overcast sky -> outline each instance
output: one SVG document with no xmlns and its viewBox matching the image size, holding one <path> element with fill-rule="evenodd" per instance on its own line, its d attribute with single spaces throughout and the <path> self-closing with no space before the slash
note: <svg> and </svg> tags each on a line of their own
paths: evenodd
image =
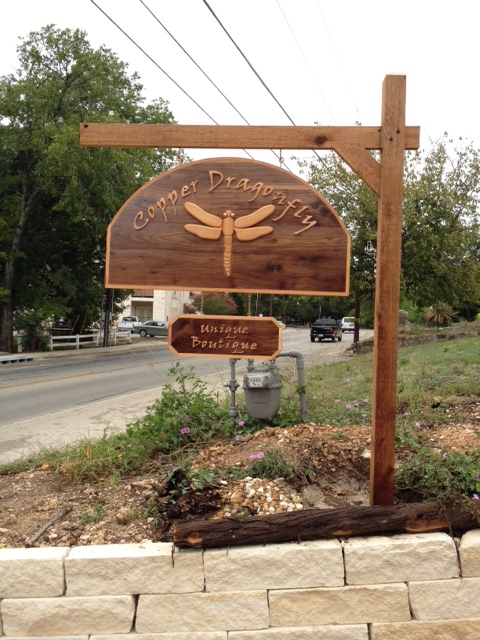
<svg viewBox="0 0 480 640">
<path fill-rule="evenodd" d="M 405 0 L 401 3 L 381 0 L 207 0 L 122 0 L 16 0 L 3 6 L 0 28 L 0 76 L 16 69 L 16 48 L 19 38 L 52 22 L 62 28 L 79 28 L 86 31 L 92 47 L 106 45 L 141 76 L 147 100 L 160 97 L 168 101 L 178 124 L 191 124 L 260 125 L 353 125 L 357 122 L 370 126 L 380 125 L 382 81 L 388 73 L 402 73 L 407 75 L 407 125 L 421 126 L 421 147 L 427 147 L 447 132 L 454 138 L 463 137 L 480 147 L 479 89 L 478 84 L 480 2 L 473 0 Z M 163 25 L 227 97 L 230 105 L 158 22 Z M 194 158 L 228 155 L 220 151 L 191 150 L 188 154 Z M 254 158 L 277 164 L 275 156 L 269 152 L 251 151 Z M 311 157 L 311 152 L 294 152 L 301 157 Z M 118 27 L 143 49 L 143 54 Z M 177 87 L 158 67 L 162 68 L 181 88 Z M 288 166 L 291 152 L 283 152 Z M 246 158 L 241 150 L 234 154 Z M 105 14 L 117 23 L 116 27 Z"/>
</svg>

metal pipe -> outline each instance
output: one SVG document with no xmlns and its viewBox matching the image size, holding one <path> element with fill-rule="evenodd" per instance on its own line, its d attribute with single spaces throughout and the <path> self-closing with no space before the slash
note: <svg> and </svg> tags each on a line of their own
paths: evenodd
<svg viewBox="0 0 480 640">
<path fill-rule="evenodd" d="M 231 378 L 229 382 L 224 385 L 226 387 L 230 389 L 230 402 L 229 417 L 233 419 L 237 417 L 238 413 L 236 405 L 236 391 L 240 385 L 239 384 L 236 379 L 235 367 L 237 360 L 233 358 L 229 360 L 231 372 Z"/>
<path fill-rule="evenodd" d="M 298 384 L 300 391 L 299 395 L 300 401 L 300 405 L 301 417 L 303 421 L 307 421 L 308 414 L 307 409 L 307 403 L 305 391 L 305 368 L 303 355 L 300 351 L 294 350 L 282 352 L 276 357 L 290 357 L 295 358 L 298 378 Z"/>
</svg>

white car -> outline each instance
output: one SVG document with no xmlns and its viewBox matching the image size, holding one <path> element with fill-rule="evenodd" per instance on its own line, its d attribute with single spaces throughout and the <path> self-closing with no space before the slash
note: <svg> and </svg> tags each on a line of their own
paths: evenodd
<svg viewBox="0 0 480 640">
<path fill-rule="evenodd" d="M 355 317 L 344 317 L 341 322 L 342 332 L 353 332 L 354 330 Z"/>
<path fill-rule="evenodd" d="M 138 317 L 134 316 L 128 316 L 122 318 L 122 320 L 118 322 L 117 327 L 117 331 L 128 331 L 133 332 L 134 328 L 141 323 Z"/>
</svg>

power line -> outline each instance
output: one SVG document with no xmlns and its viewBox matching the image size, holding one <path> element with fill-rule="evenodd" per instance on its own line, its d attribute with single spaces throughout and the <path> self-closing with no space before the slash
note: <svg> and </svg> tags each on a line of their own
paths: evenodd
<svg viewBox="0 0 480 640">
<path fill-rule="evenodd" d="M 274 100 L 289 120 L 293 126 L 296 126 L 295 123 L 266 84 L 245 55 L 218 17 L 209 5 L 207 0 L 202 0 L 217 21 L 227 36 L 231 41 L 236 48 L 244 59 L 250 68 L 254 73 L 263 86 Z M 316 150 L 312 149 L 313 153 L 316 155 L 319 160 L 321 160 L 320 156 Z"/>
<path fill-rule="evenodd" d="M 146 52 L 134 39 L 130 36 L 102 9 L 92 0 L 91 1 L 123 34 L 161 71 L 166 75 L 168 79 L 172 81 L 201 111 L 217 125 L 220 124 L 191 96 Z M 252 159 L 253 159 L 252 155 L 244 149 L 244 152 Z"/>
<path fill-rule="evenodd" d="M 165 26 L 160 20 L 154 12 L 145 4 L 144 0 L 140 0 L 141 3 L 164 30 L 173 40 L 180 48 L 183 52 L 195 65 L 207 79 L 215 88 L 236 112 L 243 120 L 247 125 L 251 125 L 247 120 L 242 114 L 209 76 L 196 61 Z"/>
<path fill-rule="evenodd" d="M 147 9 L 152 16 L 165 31 L 202 73 L 222 96 L 232 107 L 248 126 L 252 125 L 235 106 L 203 69 L 181 44 L 165 26 L 154 12 L 147 6 L 143 0 L 140 0 L 141 4 Z M 292 172 L 284 163 L 282 158 L 272 148 L 272 152 L 288 171 Z M 244 149 L 245 153 L 253 159 L 253 157 Z"/>
<path fill-rule="evenodd" d="M 112 18 L 93 0 L 91 0 L 92 4 L 127 38 L 167 77 L 183 93 L 214 123 L 219 126 L 219 124 L 193 97 L 188 94 L 186 90 L 167 73 L 130 35 L 123 29 L 119 25 L 116 21 Z M 277 102 L 294 126 L 296 125 L 283 108 L 270 91 L 266 85 L 261 79 L 259 75 L 255 72 L 257 76 L 270 94 Z M 283 163 L 283 159 L 272 148 L 272 152 L 277 157 L 287 170 L 292 173 L 290 169 Z M 235 45 L 240 50 L 223 26 L 221 25 L 224 30 Z M 252 160 L 253 158 L 249 152 L 244 149 L 244 151 Z M 146 9 L 153 14 L 147 6 L 140 0 Z M 216 17 L 213 11 L 208 7 L 215 17 Z M 249 66 L 253 69 L 253 68 L 249 62 Z M 196 62 L 190 57 L 193 62 Z M 177 44 L 179 43 L 174 39 Z M 207 4 L 205 0 L 204 1 L 206 5 Z M 167 30 L 167 33 L 171 34 Z M 160 21 L 156 20 L 160 23 Z"/>
<path fill-rule="evenodd" d="M 266 84 L 259 74 L 250 62 L 246 56 L 217 16 L 208 3 L 207 0 L 203 0 L 204 4 L 205 4 L 227 36 L 231 41 L 257 78 L 261 83 L 280 108 L 291 123 L 291 124 L 295 126 L 295 123 Z"/>
<path fill-rule="evenodd" d="M 317 6 L 321 15 L 323 21 L 329 38 L 333 48 L 338 63 L 342 72 L 343 77 L 347 87 L 348 92 L 351 98 L 355 108 L 358 117 L 358 121 L 361 122 L 362 120 L 355 99 L 351 90 L 344 70 L 342 65 L 332 37 L 328 27 L 328 25 L 320 5 L 319 0 L 317 0 Z"/>
<path fill-rule="evenodd" d="M 327 101 L 325 96 L 320 87 L 307 59 L 301 46 L 282 8 L 279 0 L 277 0 L 277 4 L 294 39 L 307 67 L 314 82 L 334 122 L 336 125 L 336 120 Z"/>
<path fill-rule="evenodd" d="M 199 105 L 197 101 L 184 90 L 162 67 L 129 35 L 93 0 L 90 0 L 104 16 L 113 23 L 115 27 L 129 39 L 151 62 L 172 82 L 179 89 L 211 120 L 218 125 L 219 123 Z"/>
</svg>

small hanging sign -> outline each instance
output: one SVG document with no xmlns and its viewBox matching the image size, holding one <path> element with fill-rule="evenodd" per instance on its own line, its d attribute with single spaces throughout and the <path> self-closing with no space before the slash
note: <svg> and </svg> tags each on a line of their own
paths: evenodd
<svg viewBox="0 0 480 640">
<path fill-rule="evenodd" d="M 179 315 L 169 323 L 168 334 L 168 346 L 173 353 L 180 356 L 199 357 L 259 359 L 274 359 L 281 352 L 281 328 L 279 324 L 274 318 L 268 317 L 209 316 L 205 315 Z"/>
</svg>

